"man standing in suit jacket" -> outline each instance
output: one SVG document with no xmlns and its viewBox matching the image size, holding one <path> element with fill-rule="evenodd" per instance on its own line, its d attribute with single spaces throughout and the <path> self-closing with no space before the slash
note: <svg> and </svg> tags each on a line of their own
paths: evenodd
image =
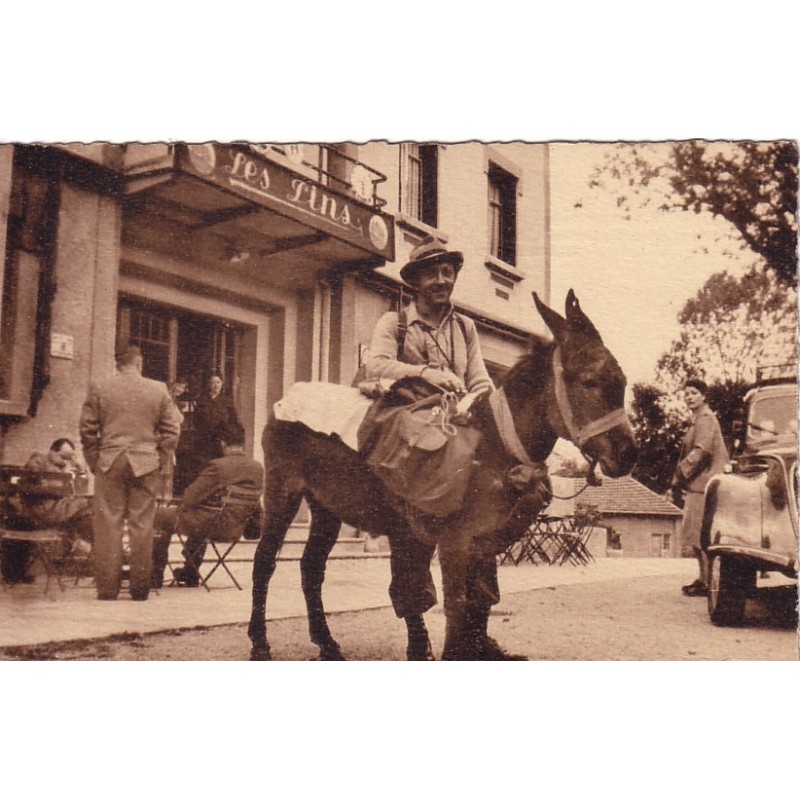
<svg viewBox="0 0 800 800">
<path fill-rule="evenodd" d="M 167 562 L 167 553 L 172 531 L 176 529 L 186 539 L 183 551 L 184 567 L 175 570 L 175 580 L 180 585 L 198 587 L 200 580 L 198 572 L 206 551 L 210 524 L 216 518 L 227 490 L 232 487 L 249 490 L 258 495 L 262 491 L 264 474 L 263 466 L 244 453 L 245 433 L 240 422 L 230 422 L 218 433 L 224 457 L 211 460 L 191 485 L 186 490 L 178 507 L 165 509 L 159 514 L 158 525 L 160 531 L 154 547 L 153 565 L 155 586 L 161 586 Z M 237 539 L 252 509 L 242 508 L 243 518 L 227 521 L 232 530 L 226 533 Z M 220 535 L 225 535 L 226 531 L 215 531 Z"/>
<path fill-rule="evenodd" d="M 129 346 L 117 360 L 118 374 L 97 385 L 92 386 L 82 408 L 79 427 L 85 460 L 95 476 L 93 519 L 94 539 L 93 560 L 98 600 L 115 600 L 119 595 L 123 553 L 122 542 L 124 521 L 127 521 L 130 550 L 130 594 L 132 599 L 142 601 L 148 598 L 151 581 L 153 532 L 157 496 L 162 480 L 162 470 L 168 467 L 179 438 L 180 424 L 176 408 L 165 384 L 142 376 L 143 359 L 139 347 Z"/>
</svg>

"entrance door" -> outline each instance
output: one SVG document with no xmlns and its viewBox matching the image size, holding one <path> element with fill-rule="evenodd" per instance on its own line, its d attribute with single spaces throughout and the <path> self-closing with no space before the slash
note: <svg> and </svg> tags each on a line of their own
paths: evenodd
<svg viewBox="0 0 800 800">
<path fill-rule="evenodd" d="M 118 303 L 117 348 L 122 348 L 129 344 L 140 346 L 144 361 L 143 376 L 170 384 L 180 378 L 188 383 L 190 397 L 197 398 L 205 389 L 212 374 L 219 374 L 223 379 L 223 393 L 233 398 L 238 409 L 239 405 L 238 391 L 241 347 L 244 328 L 219 319 L 123 296 Z"/>
</svg>

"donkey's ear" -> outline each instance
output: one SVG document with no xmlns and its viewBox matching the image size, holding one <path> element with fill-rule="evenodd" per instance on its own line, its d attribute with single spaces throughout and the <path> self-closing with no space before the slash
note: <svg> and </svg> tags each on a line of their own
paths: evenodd
<svg viewBox="0 0 800 800">
<path fill-rule="evenodd" d="M 567 295 L 565 303 L 565 312 L 567 321 L 576 329 L 587 335 L 601 338 L 598 332 L 593 324 L 581 309 L 580 304 L 573 290 L 571 288 Z"/>
<path fill-rule="evenodd" d="M 565 300 L 565 313 L 567 320 L 573 321 L 577 313 L 581 311 L 579 302 L 572 288 L 569 290 Z"/>
<path fill-rule="evenodd" d="M 557 313 L 544 304 L 539 298 L 536 292 L 533 292 L 533 298 L 537 309 L 548 327 L 556 339 L 560 339 L 566 327 L 566 320 Z"/>
</svg>

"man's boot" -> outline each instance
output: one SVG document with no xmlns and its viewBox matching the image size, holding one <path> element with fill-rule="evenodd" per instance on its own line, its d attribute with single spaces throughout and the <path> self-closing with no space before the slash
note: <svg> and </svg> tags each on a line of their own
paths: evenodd
<svg viewBox="0 0 800 800">
<path fill-rule="evenodd" d="M 524 661 L 528 660 L 526 656 L 508 653 L 492 638 L 488 636 L 488 621 L 490 613 L 490 607 L 478 607 L 470 609 L 467 613 L 467 626 L 471 656 L 469 660 L 492 661 Z"/>
</svg>

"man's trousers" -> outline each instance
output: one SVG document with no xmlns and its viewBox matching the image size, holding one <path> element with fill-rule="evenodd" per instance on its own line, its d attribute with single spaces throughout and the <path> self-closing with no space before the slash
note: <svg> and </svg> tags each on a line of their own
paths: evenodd
<svg viewBox="0 0 800 800">
<path fill-rule="evenodd" d="M 155 470 L 139 477 L 135 476 L 125 455 L 121 453 L 106 472 L 98 471 L 95 476 L 93 523 L 94 533 L 93 560 L 98 599 L 116 599 L 119 593 L 122 574 L 124 524 L 127 520 L 129 540 L 130 593 L 132 597 L 146 598 L 151 584 L 153 529 L 156 510 L 157 491 L 160 485 L 160 470 Z"/>
</svg>

